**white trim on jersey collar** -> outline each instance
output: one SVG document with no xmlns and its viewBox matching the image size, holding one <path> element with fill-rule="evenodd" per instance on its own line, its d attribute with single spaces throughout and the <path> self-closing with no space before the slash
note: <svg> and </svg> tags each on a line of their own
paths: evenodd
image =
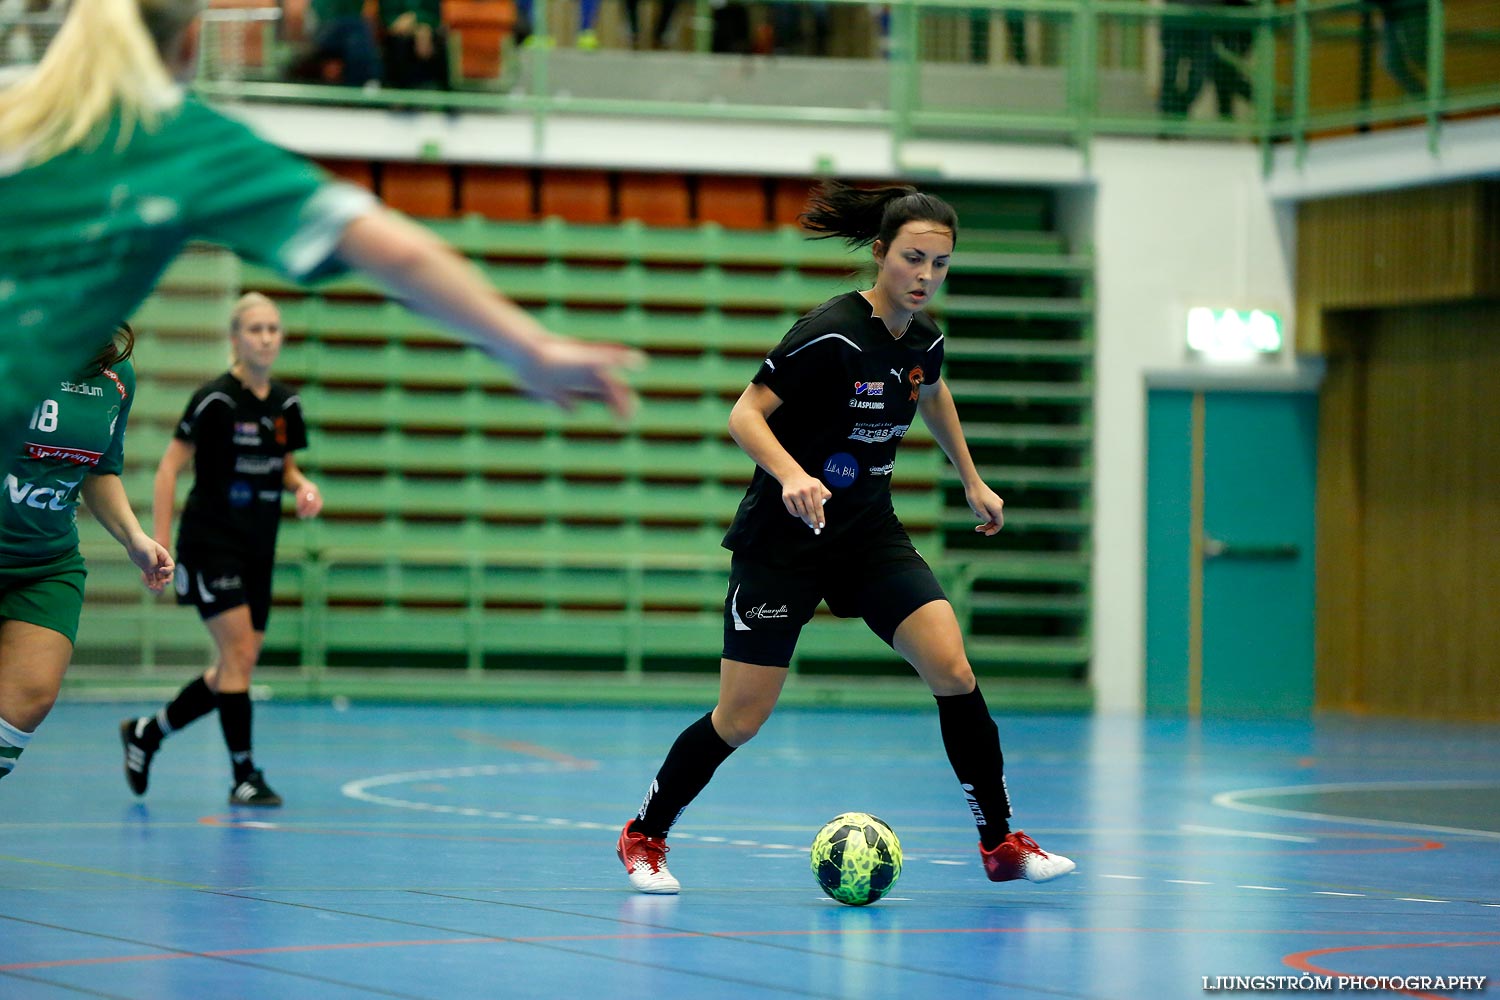
<svg viewBox="0 0 1500 1000">
<path fill-rule="evenodd" d="M 821 341 L 831 338 L 842 340 L 847 343 L 858 351 L 862 351 L 862 348 L 851 340 L 841 334 L 835 333 L 828 333 L 812 340 L 786 355 L 789 358 Z"/>
<path fill-rule="evenodd" d="M 195 409 L 192 415 L 194 418 L 198 417 L 206 406 L 215 399 L 221 399 L 233 409 L 235 405 L 234 400 L 226 394 L 215 390 L 204 398 Z"/>
</svg>

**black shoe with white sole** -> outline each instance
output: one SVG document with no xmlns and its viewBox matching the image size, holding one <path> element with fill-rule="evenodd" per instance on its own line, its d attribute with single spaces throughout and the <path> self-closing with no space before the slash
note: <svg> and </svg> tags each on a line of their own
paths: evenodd
<svg viewBox="0 0 1500 1000">
<path fill-rule="evenodd" d="M 283 803 L 283 799 L 268 786 L 261 771 L 257 769 L 235 784 L 231 790 L 228 801 L 230 805 L 256 807 L 280 807 Z"/>
</svg>

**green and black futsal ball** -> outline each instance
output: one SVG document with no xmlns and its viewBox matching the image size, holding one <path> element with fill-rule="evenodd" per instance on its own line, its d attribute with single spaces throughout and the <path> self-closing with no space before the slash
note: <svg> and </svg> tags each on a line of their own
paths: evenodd
<svg viewBox="0 0 1500 1000">
<path fill-rule="evenodd" d="M 902 849 L 896 834 L 884 821 L 872 815 L 859 812 L 848 812 L 835 817 L 818 832 L 811 846 L 811 867 L 824 891 L 836 901 L 853 906 L 867 905 L 883 897 L 896 882 L 902 870 Z"/>
</svg>

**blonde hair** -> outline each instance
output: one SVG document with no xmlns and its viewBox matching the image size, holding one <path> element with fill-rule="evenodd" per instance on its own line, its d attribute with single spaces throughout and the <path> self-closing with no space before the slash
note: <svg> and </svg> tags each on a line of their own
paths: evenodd
<svg viewBox="0 0 1500 1000">
<path fill-rule="evenodd" d="M 229 320 L 229 330 L 231 334 L 238 333 L 240 324 L 245 312 L 259 306 L 268 306 L 276 310 L 279 318 L 279 309 L 274 301 L 262 293 L 253 291 L 244 294 L 237 300 L 231 312 Z"/>
<path fill-rule="evenodd" d="M 242 295 L 236 302 L 230 313 L 228 331 L 230 335 L 229 348 L 229 357 L 231 368 L 240 363 L 240 358 L 236 350 L 234 336 L 238 334 L 244 314 L 252 308 L 263 306 L 269 306 L 276 310 L 279 319 L 279 308 L 271 298 L 259 292 L 249 292 Z"/>
<path fill-rule="evenodd" d="M 117 111 L 120 117 L 120 144 L 126 142 L 135 126 L 154 127 L 164 109 L 163 95 L 170 93 L 173 81 L 162 55 L 202 10 L 203 0 L 72 0 L 63 24 L 37 67 L 20 81 L 0 91 L 0 153 L 24 153 L 29 164 L 41 163 L 79 146 L 98 134 Z"/>
</svg>

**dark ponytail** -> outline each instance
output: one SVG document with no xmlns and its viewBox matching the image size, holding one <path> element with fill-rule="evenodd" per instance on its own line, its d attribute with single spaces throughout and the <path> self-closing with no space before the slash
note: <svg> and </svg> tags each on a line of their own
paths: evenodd
<svg viewBox="0 0 1500 1000">
<path fill-rule="evenodd" d="M 135 335 L 129 323 L 122 322 L 110 339 L 89 363 L 85 370 L 85 377 L 91 377 L 101 374 L 107 369 L 119 364 L 131 356 L 135 345 Z"/>
<path fill-rule="evenodd" d="M 956 211 L 942 199 L 905 185 L 870 189 L 857 189 L 835 181 L 828 181 L 818 186 L 800 220 L 804 228 L 814 234 L 815 239 L 840 238 L 852 247 L 868 246 L 878 240 L 888 246 L 906 222 L 929 222 L 949 230 L 956 246 L 958 232 Z"/>
</svg>

